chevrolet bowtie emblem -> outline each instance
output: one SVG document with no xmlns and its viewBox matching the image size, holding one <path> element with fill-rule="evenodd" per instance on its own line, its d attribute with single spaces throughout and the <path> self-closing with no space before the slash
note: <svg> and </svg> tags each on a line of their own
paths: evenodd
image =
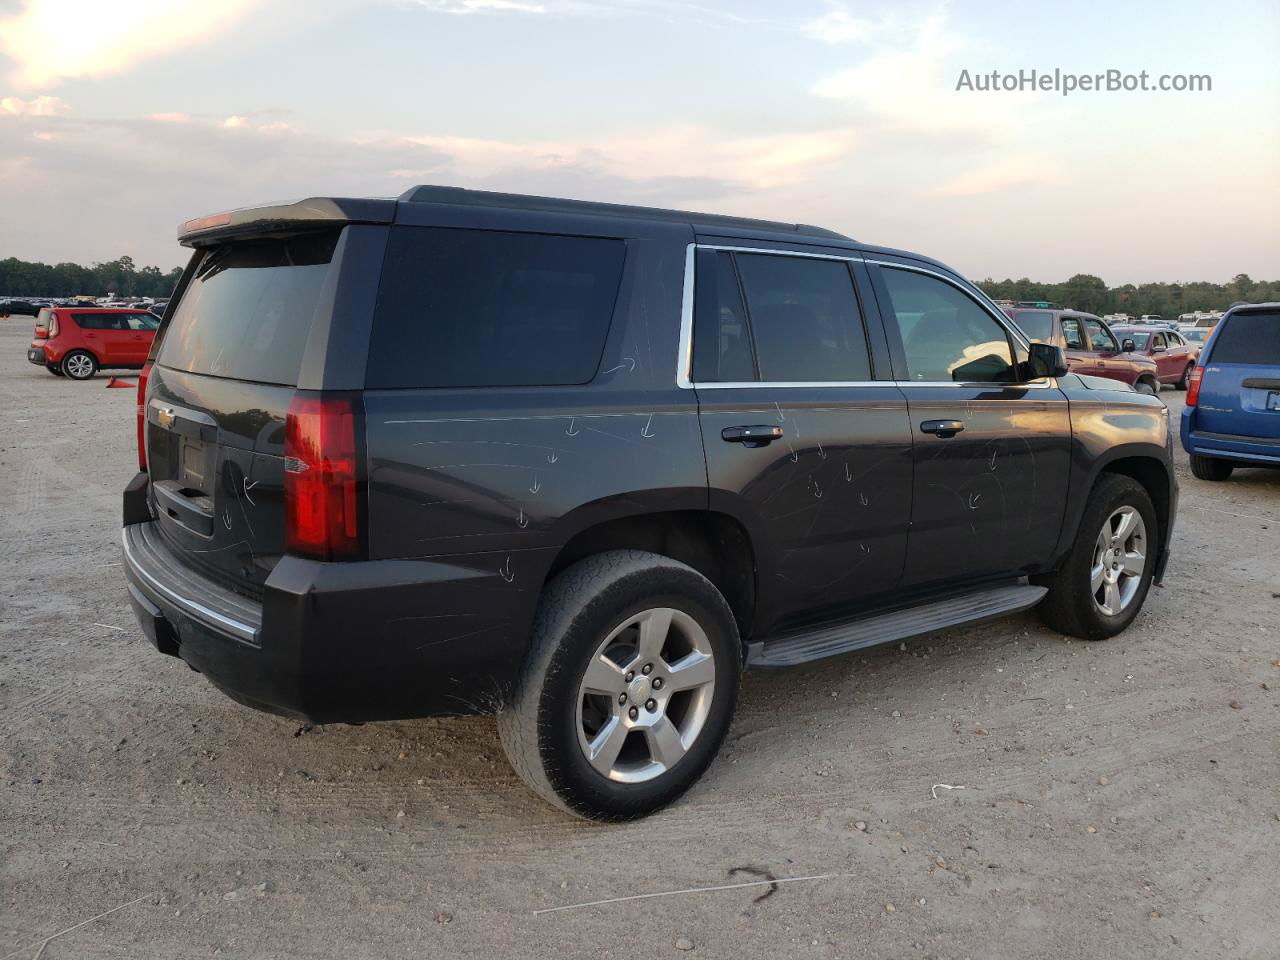
<svg viewBox="0 0 1280 960">
<path fill-rule="evenodd" d="M 163 407 L 156 407 L 156 417 L 158 424 L 167 429 L 171 426 L 176 418 L 174 412 L 171 408 Z"/>
</svg>

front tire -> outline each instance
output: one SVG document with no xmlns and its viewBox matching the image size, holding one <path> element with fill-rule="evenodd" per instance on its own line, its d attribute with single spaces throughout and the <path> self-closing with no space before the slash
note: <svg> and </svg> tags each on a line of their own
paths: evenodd
<svg viewBox="0 0 1280 960">
<path fill-rule="evenodd" d="M 556 576 L 544 590 L 522 675 L 498 717 L 500 739 L 516 773 L 542 798 L 582 818 L 615 822 L 644 816 L 677 799 L 702 775 L 719 750 L 734 711 L 741 674 L 742 650 L 735 619 L 723 596 L 707 578 L 683 563 L 650 552 L 610 551 L 577 562 Z"/>
<path fill-rule="evenodd" d="M 91 353 L 81 350 L 71 352 L 64 357 L 60 365 L 64 373 L 68 378 L 79 381 L 87 380 L 93 377 L 98 368 L 98 363 Z"/>
<path fill-rule="evenodd" d="M 1050 590 L 1036 610 L 1046 625 L 1065 634 L 1092 641 L 1107 639 L 1125 630 L 1139 614 L 1149 589 L 1159 553 L 1160 535 L 1154 507 L 1145 489 L 1131 477 L 1104 473 L 1091 492 L 1071 550 L 1059 571 L 1038 580 Z"/>
<path fill-rule="evenodd" d="M 1191 372 L 1194 364 L 1189 364 L 1185 367 L 1181 377 L 1176 384 L 1176 389 L 1183 392 L 1187 391 L 1189 387 Z"/>
<path fill-rule="evenodd" d="M 1153 396 L 1158 395 L 1158 385 L 1144 379 L 1135 382 L 1134 388 L 1137 392 Z"/>
<path fill-rule="evenodd" d="M 1233 473 L 1234 467 L 1232 463 L 1220 459 L 1192 454 L 1189 459 L 1192 473 L 1196 478 L 1207 481 L 1218 482 L 1228 480 Z"/>
</svg>

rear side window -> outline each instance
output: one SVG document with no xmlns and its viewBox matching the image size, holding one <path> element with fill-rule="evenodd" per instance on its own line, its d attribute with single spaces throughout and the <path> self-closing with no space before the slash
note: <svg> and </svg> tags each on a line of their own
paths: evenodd
<svg viewBox="0 0 1280 960">
<path fill-rule="evenodd" d="M 284 238 L 247 240 L 213 247 L 204 253 L 165 330 L 157 361 L 165 366 L 198 374 L 275 384 L 296 385 L 307 340 L 323 284 L 328 274 L 339 231 L 325 231 Z"/>
<path fill-rule="evenodd" d="M 1280 312 L 1253 313 L 1235 313 L 1228 317 L 1224 328 L 1218 331 L 1210 359 L 1214 363 L 1280 366 Z"/>
<path fill-rule="evenodd" d="M 624 240 L 444 228 L 392 227 L 385 257 L 375 313 L 366 384 L 371 388 L 523 386 L 584 384 L 592 379 L 599 365 L 618 292 L 625 255 Z"/>
<path fill-rule="evenodd" d="M 975 301 L 953 285 L 935 277 L 908 270 L 883 267 L 881 271 L 902 338 L 909 380 L 923 382 L 1007 382 L 1014 379 L 1013 359 L 1007 334 L 1003 326 Z"/>
<path fill-rule="evenodd" d="M 833 382 L 870 381 L 872 374 L 865 332 L 848 265 L 843 261 L 808 257 L 701 251 L 698 261 L 694 356 L 694 379 L 699 382 Z"/>
<path fill-rule="evenodd" d="M 72 314 L 72 318 L 80 328 L 91 330 L 113 330 L 120 329 L 117 316 L 110 314 L 92 314 L 77 313 Z"/>
</svg>

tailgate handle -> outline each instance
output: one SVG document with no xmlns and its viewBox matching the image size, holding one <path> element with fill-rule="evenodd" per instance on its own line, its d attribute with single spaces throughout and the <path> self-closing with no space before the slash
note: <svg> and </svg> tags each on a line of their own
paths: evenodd
<svg viewBox="0 0 1280 960">
<path fill-rule="evenodd" d="M 158 507 L 168 516 L 199 535 L 211 538 L 214 530 L 214 516 L 211 510 L 206 509 L 183 494 L 171 480 L 153 483 L 152 488 Z"/>
<path fill-rule="evenodd" d="M 1247 378 L 1242 381 L 1242 387 L 1253 389 L 1280 390 L 1280 379 L 1274 378 Z"/>
</svg>

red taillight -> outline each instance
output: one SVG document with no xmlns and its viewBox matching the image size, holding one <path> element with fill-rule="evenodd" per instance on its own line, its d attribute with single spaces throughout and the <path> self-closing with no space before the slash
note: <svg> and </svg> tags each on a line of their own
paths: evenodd
<svg viewBox="0 0 1280 960">
<path fill-rule="evenodd" d="M 356 435 L 357 413 L 350 397 L 323 394 L 296 394 L 287 411 L 285 442 L 285 475 L 284 486 L 287 548 L 291 553 L 320 560 L 353 559 L 360 553 L 357 439 Z"/>
<path fill-rule="evenodd" d="M 1188 379 L 1188 387 L 1185 399 L 1185 405 L 1191 407 L 1197 405 L 1203 373 L 1203 368 L 1197 364 L 1191 368 Z"/>
<path fill-rule="evenodd" d="M 49 335 L 48 329 L 44 326 L 37 325 L 34 330 L 34 336 L 38 339 L 48 339 Z"/>
<path fill-rule="evenodd" d="M 138 378 L 136 412 L 137 448 L 139 471 L 147 471 L 146 441 L 146 393 L 149 375 L 153 364 L 149 361 L 143 366 Z"/>
</svg>

